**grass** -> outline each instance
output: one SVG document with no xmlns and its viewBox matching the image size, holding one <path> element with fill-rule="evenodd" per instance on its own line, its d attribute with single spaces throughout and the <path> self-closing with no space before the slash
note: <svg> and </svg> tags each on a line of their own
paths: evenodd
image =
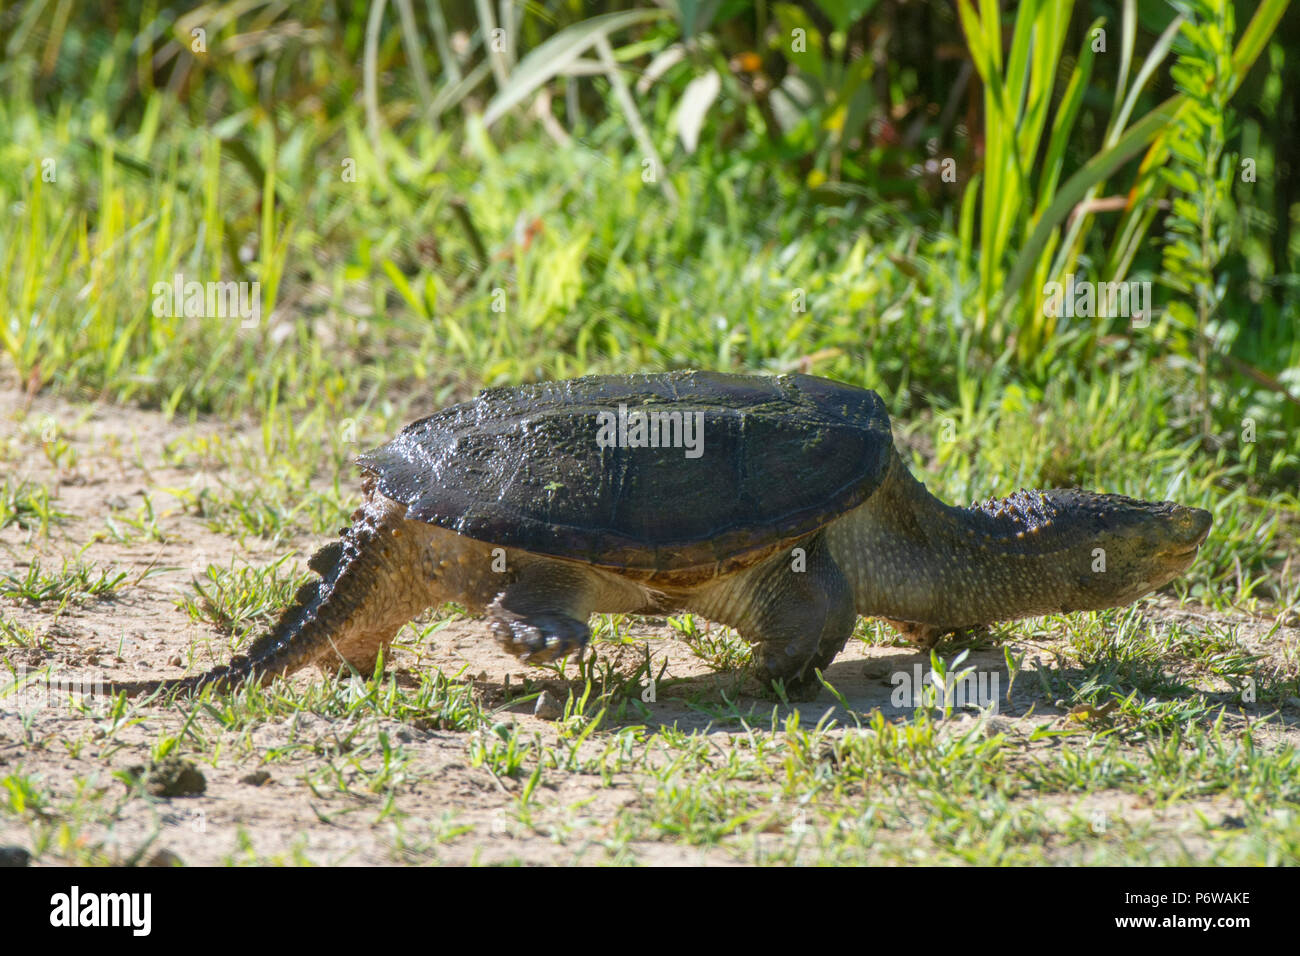
<svg viewBox="0 0 1300 956">
<path fill-rule="evenodd" d="M 237 638 L 236 645 L 255 627 L 268 626 L 275 615 L 288 604 L 306 576 L 286 572 L 283 567 L 291 555 L 286 555 L 264 567 L 220 568 L 214 565 L 208 565 L 192 583 L 192 593 L 181 596 L 176 602 L 191 620 L 209 624 Z"/>
<path fill-rule="evenodd" d="M 973 647 L 1006 653 L 1001 686 L 1018 693 L 1015 720 L 931 708 L 831 709 L 746 697 L 739 681 L 668 681 L 619 616 L 596 621 L 593 655 L 538 670 L 519 688 L 419 664 L 382 678 L 283 683 L 151 707 L 121 701 L 66 710 L 41 727 L 16 709 L 4 718 L 0 828 L 45 861 L 91 864 L 142 860 L 177 827 L 175 807 L 123 788 L 109 769 L 152 753 L 180 753 L 222 781 L 257 768 L 271 773 L 286 799 L 307 798 L 325 832 L 345 832 L 355 848 L 320 851 L 305 836 L 270 850 L 226 820 L 225 863 L 345 862 L 362 849 L 398 863 L 466 859 L 466 848 L 542 839 L 549 861 L 728 860 L 756 863 L 1300 863 L 1300 791 L 1293 723 L 1300 656 L 1279 630 L 1247 636 L 1241 617 L 1278 621 L 1299 607 L 1300 417 L 1276 392 L 1229 373 L 1210 379 L 1216 440 L 1201 441 L 1200 370 L 1165 344 L 1167 330 L 1061 323 L 1024 359 L 1017 322 L 983 308 L 955 227 L 846 192 L 830 203 L 778 168 L 737 162 L 710 144 L 664 171 L 682 204 L 670 208 L 617 117 L 590 125 L 568 150 L 509 120 L 496 140 L 419 125 L 384 132 L 389 161 L 377 157 L 360 108 L 345 93 L 318 117 L 300 103 L 270 121 L 245 102 L 223 138 L 158 89 L 141 93 L 136 128 L 114 122 L 125 51 L 104 51 L 77 110 L 39 110 L 10 73 L 0 111 L 0 303 L 6 380 L 25 397 L 146 412 L 169 424 L 159 446 L 87 445 L 82 418 L 17 408 L 15 433 L 1 444 L 0 529 L 11 555 L 32 546 L 187 547 L 198 532 L 218 538 L 223 553 L 196 553 L 170 613 L 238 647 L 285 604 L 299 579 L 289 558 L 333 536 L 359 500 L 353 458 L 416 416 L 486 386 L 587 373 L 686 367 L 812 372 L 878 389 L 894 418 L 899 445 L 934 493 L 959 504 L 1029 486 L 1081 486 L 1211 508 L 1216 523 L 1200 558 L 1170 592 L 1198 621 L 1127 610 L 1007 625 Z M 92 611 L 136 582 L 106 560 L 41 558 L 0 573 L 0 646 L 8 670 L 56 646 L 33 616 L 54 604 Z M 179 274 L 201 281 L 245 278 L 263 283 L 260 322 L 154 314 L 154 286 Z M 142 501 L 86 521 L 60 500 L 57 483 L 104 461 L 141 476 Z M 688 616 L 666 622 L 720 676 L 744 670 L 751 652 L 733 633 Z M 1300 339 L 1285 329 L 1290 310 L 1265 335 L 1281 369 L 1300 369 Z M 513 716 L 545 690 L 556 694 L 563 715 L 542 730 Z M 401 637 L 408 652 L 461 614 L 452 607 Z M 887 647 L 892 632 L 863 621 L 857 639 Z M 72 781 L 50 782 L 55 756 L 75 765 Z M 179 488 L 148 477 L 169 468 L 195 480 Z M 660 721 L 662 701 L 680 704 L 680 719 Z M 57 155 L 55 181 L 31 174 Z M 339 175 L 342 158 L 355 160 L 355 181 Z"/>
<path fill-rule="evenodd" d="M 52 315 L 31 332 L 42 348 L 71 358 L 48 369 L 54 380 L 191 417 L 214 411 L 249 424 L 236 448 L 175 449 L 174 460 L 213 459 L 257 480 L 256 487 L 213 484 L 190 503 L 215 532 L 281 542 L 294 532 L 330 533 L 337 528 L 353 473 L 348 460 L 413 416 L 481 385 L 594 371 L 680 366 L 811 370 L 879 389 L 937 493 L 962 502 L 1029 485 L 1084 485 L 1141 497 L 1174 498 L 1214 509 L 1217 521 L 1205 555 L 1186 585 L 1194 597 L 1220 607 L 1260 599 L 1284 605 L 1296 601 L 1300 583 L 1277 575 L 1300 520 L 1292 479 L 1300 461 L 1295 435 L 1277 415 L 1258 416 L 1253 442 L 1227 442 L 1208 453 L 1197 443 L 1194 375 L 1176 363 L 1153 363 L 1126 341 L 1102 342 L 1079 328 L 1055 338 L 1059 374 L 1042 385 L 967 347 L 970 329 L 953 305 L 924 293 L 951 265 L 938 244 L 918 266 L 931 272 L 923 284 L 892 265 L 916 241 L 906 225 L 855 209 L 805 208 L 796 199 L 772 212 L 717 195 L 697 169 L 684 174 L 681 191 L 700 200 L 671 219 L 626 182 L 634 158 L 610 149 L 562 155 L 540 171 L 541 143 L 524 143 L 493 159 L 500 179 L 469 185 L 482 171 L 472 163 L 452 169 L 465 183 L 442 194 L 465 193 L 479 231 L 508 250 L 513 225 L 499 210 L 549 208 L 539 239 L 507 260 L 494 260 L 476 293 L 438 298 L 436 311 L 419 311 L 396 291 L 378 231 L 365 239 L 363 263 L 344 247 L 305 258 L 271 327 L 247 330 L 208 319 L 158 325 L 157 340 L 120 337 L 121 364 L 109 367 L 102 345 L 86 332 L 105 322 L 104 338 L 129 314 L 155 324 L 144 299 L 146 262 L 161 276 L 185 268 L 182 251 L 199 238 L 201 216 L 178 216 L 172 228 L 195 230 L 166 244 L 171 261 L 153 267 L 144 228 L 114 244 L 114 256 L 140 259 L 135 272 L 99 265 L 119 304 L 73 323 Z M 90 252 L 91 259 L 48 270 L 40 287 L 51 303 L 73 295 L 104 236 L 87 231 L 65 241 Z M 444 262 L 468 255 L 450 220 L 440 221 L 435 200 L 410 226 L 410 235 L 436 235 Z M 100 200 L 133 220 L 129 205 L 151 203 L 160 184 L 127 179 Z M 348 199 L 322 191 L 304 218 L 336 217 Z M 238 191 L 234 170 L 215 163 L 209 189 Z M 29 205 L 26 215 L 4 225 L 17 243 L 39 213 Z M 347 207 L 363 236 L 378 214 Z M 733 189 L 757 193 L 768 173 L 757 171 Z M 490 311 L 490 289 L 506 289 L 507 312 Z M 405 266 L 436 286 L 438 270 L 412 261 Z M 1223 385 L 1224 418 L 1244 394 Z M 807 312 L 789 310 L 794 289 L 804 290 Z M 309 309 L 293 296 L 327 296 Z M 361 291 L 383 305 L 357 307 Z M 321 482 L 339 490 L 322 501 Z"/>
<path fill-rule="evenodd" d="M 108 569 L 97 569 L 81 561 L 63 561 L 58 570 L 45 569 L 37 558 L 28 563 L 26 572 L 21 574 L 10 572 L 0 575 L 0 598 L 29 601 L 33 603 L 56 602 L 63 604 L 104 597 L 119 589 L 127 577 L 126 572 L 111 573 Z"/>
<path fill-rule="evenodd" d="M 50 525 L 65 519 L 69 515 L 52 505 L 47 487 L 24 481 L 17 482 L 7 478 L 0 492 L 0 530 L 13 524 L 22 530 L 32 530 L 43 536 L 48 536 Z"/>
<path fill-rule="evenodd" d="M 477 704 L 468 686 L 425 674 L 416 689 L 402 690 L 390 680 L 365 685 L 247 691 L 218 703 L 192 705 L 179 738 L 163 737 L 163 750 L 183 749 L 199 766 L 252 759 L 275 774 L 302 773 L 302 785 L 324 802 L 319 814 L 334 825 L 367 828 L 391 821 L 405 830 L 432 827 L 438 845 L 508 833 L 545 833 L 563 853 L 597 854 L 609 859 L 653 843 L 716 850 L 737 861 L 770 863 L 1047 862 L 1295 862 L 1300 839 L 1294 808 L 1300 797 L 1300 755 L 1293 747 L 1261 748 L 1249 728 L 1229 729 L 1222 715 L 1164 730 L 1155 714 L 1136 715 L 1141 736 L 1094 728 L 1010 734 L 977 721 L 955 726 L 921 711 L 909 720 L 887 720 L 878 710 L 847 728 L 826 717 L 812 723 L 796 710 L 732 721 L 704 733 L 631 725 L 583 735 L 579 741 L 530 739 Z M 83 792 L 62 802 L 22 767 L 6 775 L 2 814 L 28 822 L 37 851 L 81 863 L 110 861 L 105 848 L 77 839 L 82 830 L 138 818 L 140 809 L 91 779 Z M 421 785 L 439 772 L 427 758 L 429 731 L 462 733 L 468 767 L 481 769 L 501 787 L 500 811 L 477 823 L 423 814 L 418 801 Z M 551 788 L 569 775 L 591 776 L 613 787 L 632 781 L 634 798 L 609 818 L 556 799 Z M 1200 807 L 1216 800 L 1241 811 L 1184 820 L 1187 837 L 1212 844 L 1206 854 L 1157 838 L 1157 820 L 1191 801 Z M 228 735 L 282 717 L 306 714 L 329 718 L 266 748 Z M 134 725 L 122 721 L 83 744 L 77 755 L 90 762 L 118 748 Z M 390 847 L 395 861 L 432 850 L 414 851 L 404 837 Z M 416 714 L 431 723 L 402 724 Z"/>
</svg>

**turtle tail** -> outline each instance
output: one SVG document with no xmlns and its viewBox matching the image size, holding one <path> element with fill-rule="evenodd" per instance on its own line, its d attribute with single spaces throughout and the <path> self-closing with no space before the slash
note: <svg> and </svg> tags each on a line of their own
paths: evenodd
<svg viewBox="0 0 1300 956">
<path fill-rule="evenodd" d="M 381 642 L 390 638 L 411 615 L 398 619 L 388 612 L 385 592 L 392 589 L 396 539 L 393 534 L 405 507 L 396 513 L 383 503 L 367 503 L 354 516 L 354 524 L 341 532 L 341 539 L 318 550 L 307 563 L 320 577 L 301 586 L 287 609 L 267 632 L 257 638 L 244 654 L 234 656 L 230 663 L 190 677 L 159 680 L 114 682 L 104 685 L 108 694 L 135 696 L 160 692 L 195 692 L 209 686 L 225 691 L 244 683 L 264 685 L 278 676 L 290 674 L 332 652 L 360 669 L 373 664 L 379 642 L 363 641 L 359 654 L 354 645 L 358 630 L 377 630 Z M 378 628 L 364 626 L 378 619 Z"/>
<path fill-rule="evenodd" d="M 289 606 L 267 632 L 255 640 L 246 653 L 234 656 L 229 663 L 190 677 L 156 680 L 110 682 L 104 686 L 110 697 L 122 693 L 132 697 L 156 693 L 195 692 L 207 687 L 225 691 L 244 683 L 266 684 L 276 677 L 293 673 L 314 660 L 328 643 L 322 619 L 323 608 L 339 586 L 346 583 L 349 566 L 355 563 L 356 549 L 345 547 L 350 530 L 344 532 L 344 540 L 326 545 L 313 555 L 307 565 L 321 577 L 305 583 L 299 588 Z"/>
</svg>

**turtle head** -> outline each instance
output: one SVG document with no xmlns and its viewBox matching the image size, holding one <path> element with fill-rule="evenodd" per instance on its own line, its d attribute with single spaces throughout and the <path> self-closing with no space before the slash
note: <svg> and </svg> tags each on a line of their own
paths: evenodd
<svg viewBox="0 0 1300 956">
<path fill-rule="evenodd" d="M 1168 502 L 1148 502 L 1122 496 L 1060 490 L 1047 493 L 1058 514 L 1073 528 L 1080 548 L 1069 549 L 1080 559 L 1075 568 L 1079 591 L 1074 609 L 1097 609 L 1126 605 L 1178 578 L 1193 562 L 1210 529 L 1213 517 L 1208 511 Z"/>
</svg>

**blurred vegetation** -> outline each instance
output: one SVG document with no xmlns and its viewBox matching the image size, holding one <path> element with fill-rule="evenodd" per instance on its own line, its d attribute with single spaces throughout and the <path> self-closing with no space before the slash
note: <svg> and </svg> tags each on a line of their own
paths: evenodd
<svg viewBox="0 0 1300 956">
<path fill-rule="evenodd" d="M 1248 593 L 1292 552 L 1300 462 L 1300 307 L 1297 303 L 1296 91 L 1300 88 L 1297 12 L 1284 2 L 1127 2 L 923 3 L 886 0 L 635 2 L 212 2 L 189 10 L 156 2 L 69 3 L 33 0 L 0 11 L 0 349 L 27 392 L 53 388 L 195 416 L 214 413 L 261 422 L 265 455 L 313 459 L 299 443 L 314 434 L 343 461 L 335 423 L 358 423 L 365 443 L 406 416 L 491 384 L 594 372 L 690 366 L 812 371 L 879 389 L 947 495 L 977 497 L 1018 484 L 1078 484 L 1215 506 L 1217 554 L 1197 588 Z M 259 323 L 154 313 L 155 285 L 185 279 L 259 281 L 263 307 Z M 1046 284 L 1069 274 L 1094 282 L 1153 282 L 1150 321 L 1051 315 Z"/>
<path fill-rule="evenodd" d="M 1300 336 L 1299 271 L 1300 9 L 1279 0 L 612 0 L 215 0 L 191 8 L 158 0 L 28 0 L 0 6 L 0 394 L 19 397 L 14 435 L 0 443 L 0 529 L 29 534 L 0 578 L 0 601 L 60 608 L 140 584 L 180 520 L 196 517 L 225 543 L 216 563 L 185 539 L 194 579 L 176 603 L 235 650 L 296 585 L 293 550 L 345 524 L 358 496 L 353 457 L 415 416 L 488 385 L 591 373 L 687 367 L 812 372 L 877 389 L 890 408 L 900 449 L 934 493 L 957 504 L 1026 487 L 1079 486 L 1212 508 L 1216 523 L 1196 562 L 1169 590 L 1227 615 L 1133 607 L 998 627 L 1009 679 L 1030 710 L 1000 724 L 872 715 L 847 734 L 829 716 L 801 726 L 798 709 L 752 708 L 714 682 L 672 680 L 672 694 L 744 745 L 726 750 L 645 710 L 641 687 L 652 661 L 616 674 L 628 622 L 602 616 L 591 655 L 542 673 L 567 701 L 549 743 L 506 713 L 540 692 L 531 678 L 498 705 L 471 676 L 419 665 L 406 676 L 245 689 L 152 731 L 154 756 L 184 750 L 205 766 L 248 759 L 304 784 L 339 825 L 407 861 L 437 859 L 462 834 L 478 851 L 506 833 L 545 834 L 559 854 L 606 850 L 619 863 L 656 844 L 750 862 L 1272 863 L 1300 861 L 1297 759 L 1284 728 L 1300 662 L 1284 627 L 1300 604 Z M 120 699 L 103 730 L 19 750 L 0 813 L 41 862 L 120 862 L 118 831 L 139 806 L 105 794 L 81 759 L 120 762 L 135 720 Z M 466 761 L 496 779 L 511 829 L 426 813 L 429 739 L 393 732 L 393 721 L 463 734 Z M 57 507 L 84 454 L 93 470 L 145 476 L 136 510 L 111 504 L 73 559 L 26 558 L 83 521 Z M 39 393 L 141 406 L 201 425 L 167 428 L 160 444 L 74 441 L 101 405 L 55 420 Z M 1086 282 L 1151 282 L 1150 315 L 1095 319 L 1050 309 L 1049 283 L 1073 275 Z M 154 308 L 176 278 L 260 284 L 257 321 Z M 348 748 L 304 769 L 301 746 L 263 747 L 246 730 L 300 714 L 346 719 Z M 0 614 L 0 642 L 13 662 L 47 659 L 69 632 Z M 748 650 L 725 629 L 701 627 L 689 615 L 668 620 L 715 669 L 740 667 Z M 150 562 L 136 579 L 82 558 L 99 542 Z M 605 826 L 567 783 L 620 786 Z M 450 606 L 410 637 L 419 645 L 461 613 Z M 858 637 L 874 645 L 892 640 L 881 622 L 860 622 Z M 234 862 L 266 861 L 241 828 Z M 50 782 L 36 759 L 44 751 L 64 765 Z"/>
</svg>

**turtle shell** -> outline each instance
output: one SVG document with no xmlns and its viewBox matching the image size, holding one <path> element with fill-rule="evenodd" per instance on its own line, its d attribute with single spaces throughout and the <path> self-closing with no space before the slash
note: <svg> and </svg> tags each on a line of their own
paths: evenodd
<svg viewBox="0 0 1300 956">
<path fill-rule="evenodd" d="M 408 505 L 407 518 L 432 523 L 487 543 L 629 571 L 673 572 L 705 565 L 736 566 L 817 529 L 867 499 L 884 479 L 893 445 L 887 411 L 875 392 L 807 375 L 760 376 L 697 371 L 591 377 L 485 390 L 476 400 L 453 406 L 406 426 L 394 440 L 359 458 L 383 495 Z"/>
</svg>

